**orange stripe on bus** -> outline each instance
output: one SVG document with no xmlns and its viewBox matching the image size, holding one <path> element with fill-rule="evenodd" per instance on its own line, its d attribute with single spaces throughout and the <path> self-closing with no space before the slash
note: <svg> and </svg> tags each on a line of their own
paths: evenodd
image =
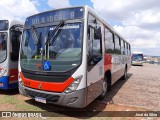
<svg viewBox="0 0 160 120">
<path fill-rule="evenodd" d="M 18 81 L 18 68 L 14 68 L 16 69 L 12 69 L 8 70 L 10 71 L 9 77 L 9 81 Z"/>
<path fill-rule="evenodd" d="M 112 56 L 109 54 L 104 54 L 104 72 L 108 71 L 106 70 L 111 70 L 112 69 L 112 65 L 111 60 L 112 62 Z"/>
<path fill-rule="evenodd" d="M 62 83 L 57 83 L 47 82 L 32 80 L 27 78 L 26 79 L 23 75 L 21 71 L 20 75 L 22 79 L 22 81 L 24 84 L 24 86 L 31 88 L 42 90 L 46 91 L 61 92 L 63 92 L 73 81 L 75 79 L 71 77 L 64 82 Z"/>
</svg>

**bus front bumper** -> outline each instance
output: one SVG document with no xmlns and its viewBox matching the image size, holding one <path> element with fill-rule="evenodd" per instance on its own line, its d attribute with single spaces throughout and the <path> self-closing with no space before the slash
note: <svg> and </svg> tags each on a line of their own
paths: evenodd
<svg viewBox="0 0 160 120">
<path fill-rule="evenodd" d="M 69 94 L 63 93 L 65 92 L 61 93 L 51 92 L 38 90 L 26 87 L 19 83 L 19 90 L 20 94 L 22 94 L 23 95 L 31 98 L 34 99 L 37 97 L 46 99 L 46 103 L 51 103 L 64 106 L 78 108 L 84 108 L 86 105 L 86 98 L 87 88 L 86 88 L 79 90 L 76 91 L 72 93 L 67 93 Z"/>
</svg>

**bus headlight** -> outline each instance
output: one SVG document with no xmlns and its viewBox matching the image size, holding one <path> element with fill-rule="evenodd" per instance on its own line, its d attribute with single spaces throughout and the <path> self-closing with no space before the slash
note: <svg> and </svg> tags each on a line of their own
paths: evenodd
<svg viewBox="0 0 160 120">
<path fill-rule="evenodd" d="M 74 79 L 74 80 L 64 92 L 66 93 L 70 93 L 76 91 L 77 87 L 78 87 L 80 82 L 82 78 L 82 75 L 78 77 Z"/>
<path fill-rule="evenodd" d="M 22 79 L 20 75 L 20 73 L 18 73 L 18 80 L 21 85 L 24 85 Z"/>
<path fill-rule="evenodd" d="M 7 69 L 5 68 L 1 68 L 0 71 L 0 77 L 2 77 L 7 71 Z"/>
</svg>

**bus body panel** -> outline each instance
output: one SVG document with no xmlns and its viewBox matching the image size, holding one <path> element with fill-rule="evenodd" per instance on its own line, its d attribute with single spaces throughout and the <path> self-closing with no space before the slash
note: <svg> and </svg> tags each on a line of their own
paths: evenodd
<svg viewBox="0 0 160 120">
<path fill-rule="evenodd" d="M 0 88 L 3 89 L 8 89 L 9 87 L 9 86 L 8 82 L 9 78 L 8 76 L 4 76 L 0 78 Z"/>
<path fill-rule="evenodd" d="M 49 100 L 46 102 L 51 103 L 66 106 L 71 107 L 82 108 L 86 106 L 87 104 L 87 99 L 86 97 L 88 89 L 87 90 L 86 83 L 86 75 L 84 69 L 84 65 L 81 65 L 69 79 L 63 83 L 58 83 L 52 82 L 54 83 L 41 82 L 29 79 L 24 77 L 22 72 L 19 73 L 20 77 L 21 78 L 24 85 L 23 85 L 19 83 L 19 88 L 20 94 L 24 95 L 25 96 L 31 97 L 32 99 L 36 99 L 35 98 L 38 93 L 42 93 L 46 95 L 43 96 L 39 96 L 39 97 L 43 97 L 49 95 L 59 95 L 60 97 L 57 102 L 51 101 L 53 100 Z M 66 94 L 64 91 L 73 81 L 75 79 L 72 79 L 81 75 L 82 76 L 83 76 L 79 85 L 76 91 L 75 92 Z M 27 90 L 31 90 L 34 94 L 34 92 L 39 92 L 33 96 L 29 94 L 28 94 Z M 85 64 L 86 62 L 86 60 L 82 61 L 82 64 Z M 39 86 L 41 83 L 42 87 L 40 89 Z M 19 68 L 19 72 L 20 70 L 22 68 Z M 72 101 L 75 99 L 76 99 L 76 101 Z M 83 58 L 86 59 L 86 57 Z M 46 99 L 48 98 L 46 97 L 45 97 Z"/>
<path fill-rule="evenodd" d="M 18 88 L 18 68 L 14 69 L 10 69 L 6 66 L 8 66 L 8 64 L 2 65 L 1 63 L 0 66 L 2 66 L 1 69 L 5 69 L 7 71 L 0 79 L 0 89 L 11 89 Z M 7 59 L 6 62 L 7 64 Z"/>
<path fill-rule="evenodd" d="M 47 103 L 50 103 L 60 105 L 71 107 L 80 108 L 84 108 L 86 105 L 86 98 L 87 97 L 83 96 L 87 94 L 87 88 L 86 88 L 79 90 L 76 91 L 72 93 L 70 93 L 66 95 L 66 93 L 61 92 L 59 93 L 55 92 L 51 92 L 39 90 L 34 89 L 27 87 L 21 85 L 23 84 L 19 84 L 19 88 L 20 94 L 25 95 L 23 96 L 31 97 L 29 98 L 35 99 L 36 97 L 45 98 Z"/>
<path fill-rule="evenodd" d="M 0 79 L 0 89 L 9 89 L 9 67 L 8 66 L 9 66 L 9 58 L 8 55 L 6 56 L 6 60 L 0 64 L 0 68 L 1 70 L 5 70 L 6 71 L 5 74 L 2 75 Z M 8 49 L 8 48 L 7 48 Z M 7 51 L 8 51 L 8 50 Z"/>
<path fill-rule="evenodd" d="M 111 71 L 112 63 L 112 55 L 110 54 L 104 54 L 104 73 L 107 71 Z"/>
<path fill-rule="evenodd" d="M 87 73 L 87 79 L 86 77 L 87 85 L 87 105 L 91 103 L 94 100 L 102 93 L 102 89 L 104 76 L 104 58 L 105 60 L 104 55 L 104 28 L 102 23 L 100 21 L 99 25 L 101 28 L 101 39 L 98 41 L 102 41 L 99 43 L 101 44 L 100 48 L 102 53 L 101 57 L 102 57 L 100 61 L 95 65 L 89 65 L 89 63 L 87 62 L 86 64 L 87 64 L 86 68 L 87 67 L 86 71 Z M 87 6 L 86 9 L 86 28 L 88 28 L 88 26 L 90 23 L 89 17 L 93 17 L 98 21 L 99 21 L 99 17 L 98 19 L 92 10 L 90 10 Z M 87 56 L 87 61 L 88 61 L 89 61 L 89 57 L 88 55 L 89 49 L 90 49 L 88 44 L 86 45 L 87 47 L 87 53 L 86 51 L 88 58 Z M 88 34 L 86 30 L 87 35 L 86 33 L 85 37 L 86 36 L 85 40 L 87 44 L 89 42 L 88 37 L 87 39 Z M 93 40 L 94 40 L 94 36 L 93 38 L 90 39 Z"/>
</svg>

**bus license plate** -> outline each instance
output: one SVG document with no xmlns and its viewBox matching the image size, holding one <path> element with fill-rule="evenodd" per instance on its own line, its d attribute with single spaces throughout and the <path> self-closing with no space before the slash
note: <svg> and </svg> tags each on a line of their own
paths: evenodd
<svg viewBox="0 0 160 120">
<path fill-rule="evenodd" d="M 46 98 L 36 97 L 35 96 L 35 101 L 43 103 L 46 103 Z"/>
</svg>

